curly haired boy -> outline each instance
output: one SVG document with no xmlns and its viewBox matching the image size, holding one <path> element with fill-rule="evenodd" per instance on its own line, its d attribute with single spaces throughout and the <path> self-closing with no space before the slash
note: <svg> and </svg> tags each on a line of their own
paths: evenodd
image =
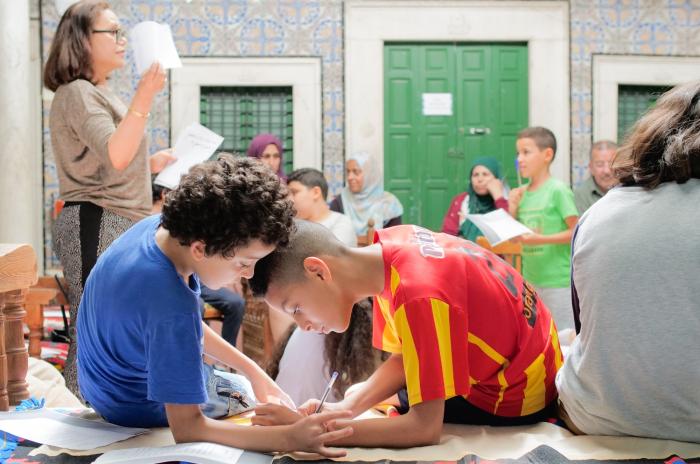
<svg viewBox="0 0 700 464">
<path fill-rule="evenodd" d="M 343 413 L 321 414 L 290 426 L 270 427 L 247 427 L 212 420 L 254 406 L 249 381 L 257 401 L 270 401 L 273 397 L 289 402 L 287 396 L 259 367 L 202 323 L 198 307 L 200 283 L 214 289 L 241 277 L 251 278 L 257 261 L 288 241 L 294 227 L 292 202 L 276 176 L 258 161 L 223 154 L 219 159 L 195 166 L 166 197 L 162 215 L 151 216 L 136 224 L 112 244 L 99 258 L 86 283 L 78 320 L 78 380 L 82 395 L 98 413 L 110 422 L 126 426 L 153 427 L 169 425 L 177 442 L 205 441 L 261 451 L 314 451 L 330 456 L 342 456 L 343 451 L 326 449 L 324 443 L 352 433 L 351 428 L 327 433 L 322 422 L 347 416 Z M 247 377 L 215 371 L 203 363 L 203 354 L 228 365 Z"/>
</svg>

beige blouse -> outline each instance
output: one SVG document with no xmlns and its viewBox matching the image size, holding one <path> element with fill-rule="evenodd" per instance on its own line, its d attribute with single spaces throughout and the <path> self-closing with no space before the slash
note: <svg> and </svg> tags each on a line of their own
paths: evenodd
<svg viewBox="0 0 700 464">
<path fill-rule="evenodd" d="M 79 79 L 58 88 L 55 93 L 50 112 L 49 123 L 52 145 L 59 181 L 60 197 L 66 201 L 87 201 L 127 218 L 139 220 L 150 214 L 152 204 L 151 183 L 145 135 L 136 154 L 125 170 L 119 171 L 113 167 L 108 155 L 108 141 L 123 117 L 127 109 L 120 99 L 104 86 L 96 86 L 85 80 Z"/>
</svg>

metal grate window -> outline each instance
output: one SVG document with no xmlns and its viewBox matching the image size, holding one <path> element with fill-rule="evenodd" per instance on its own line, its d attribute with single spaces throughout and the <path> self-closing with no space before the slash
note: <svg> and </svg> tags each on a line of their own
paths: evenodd
<svg viewBox="0 0 700 464">
<path fill-rule="evenodd" d="M 293 110 L 292 87 L 201 87 L 200 108 L 200 124 L 223 136 L 224 140 L 220 150 L 245 154 L 252 138 L 261 133 L 270 133 L 279 137 L 284 146 L 284 172 L 289 173 L 293 168 Z"/>
<path fill-rule="evenodd" d="M 622 142 L 627 132 L 646 111 L 652 107 L 660 96 L 672 87 L 665 86 L 620 85 L 618 88 L 618 140 Z"/>
</svg>

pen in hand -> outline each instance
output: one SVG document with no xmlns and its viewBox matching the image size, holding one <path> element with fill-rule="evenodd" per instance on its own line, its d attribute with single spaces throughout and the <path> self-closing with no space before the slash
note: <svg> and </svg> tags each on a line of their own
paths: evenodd
<svg viewBox="0 0 700 464">
<path fill-rule="evenodd" d="M 320 401 L 320 402 L 315 411 L 315 414 L 318 414 L 322 409 L 323 405 L 327 398 L 332 388 L 334 383 L 336 380 L 338 376 L 338 372 L 334 371 L 326 388 Z"/>
</svg>

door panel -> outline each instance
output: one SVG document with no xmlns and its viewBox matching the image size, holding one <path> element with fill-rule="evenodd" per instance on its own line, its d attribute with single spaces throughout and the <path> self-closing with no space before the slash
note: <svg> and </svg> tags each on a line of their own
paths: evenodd
<svg viewBox="0 0 700 464">
<path fill-rule="evenodd" d="M 438 231 L 443 217 L 453 196 L 464 190 L 468 180 L 467 170 L 474 158 L 487 155 L 500 159 L 511 187 L 517 182 L 514 164 L 515 138 L 518 131 L 527 125 L 527 45 L 521 44 L 387 44 L 384 51 L 385 73 L 385 170 L 385 188 L 397 195 L 404 206 L 404 222 L 418 224 Z M 423 115 L 423 93 L 452 93 L 452 115 Z"/>
</svg>

